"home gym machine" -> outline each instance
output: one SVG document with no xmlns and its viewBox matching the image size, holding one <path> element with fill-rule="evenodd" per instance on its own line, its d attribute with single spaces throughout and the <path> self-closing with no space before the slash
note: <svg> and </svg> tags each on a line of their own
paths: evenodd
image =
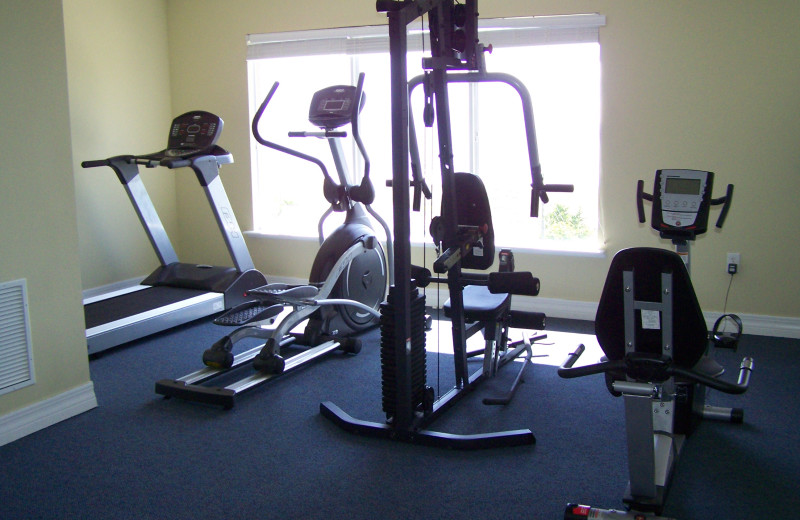
<svg viewBox="0 0 800 520">
<path fill-rule="evenodd" d="M 161 265 L 138 285 L 109 293 L 84 299 L 87 344 L 90 355 L 148 335 L 229 309 L 243 302 L 245 291 L 266 284 L 266 278 L 255 269 L 242 234 L 219 176 L 219 166 L 234 162 L 231 154 L 215 144 L 223 128 L 223 120 L 210 112 L 192 111 L 176 117 L 171 124 L 166 150 L 142 156 L 123 155 L 101 160 L 86 161 L 81 164 L 85 168 L 109 166 L 123 185 Z M 204 191 L 233 262 L 233 268 L 180 262 L 139 174 L 139 165 L 151 168 L 161 166 L 171 169 L 188 167 L 193 170 Z"/>
<path fill-rule="evenodd" d="M 370 214 L 383 228 L 391 249 L 390 228 L 371 207 L 375 194 L 369 175 L 370 162 L 358 131 L 358 117 L 364 103 L 363 87 L 364 77 L 361 73 L 356 86 L 332 86 L 319 91 L 313 96 L 308 119 L 321 130 L 310 132 L 289 132 L 290 137 L 322 138 L 329 143 L 339 178 L 338 183 L 333 179 L 322 161 L 299 151 L 265 140 L 258 129 L 263 113 L 278 87 L 276 81 L 255 115 L 252 125 L 253 136 L 261 145 L 313 163 L 319 167 L 324 177 L 323 193 L 330 206 L 320 219 L 319 228 L 321 235 L 324 221 L 333 212 L 344 212 L 344 222 L 323 240 L 313 263 L 308 285 L 270 284 L 248 291 L 247 296 L 251 299 L 218 318 L 215 323 L 238 328 L 218 341 L 203 353 L 205 368 L 176 380 L 162 380 L 156 383 L 156 393 L 231 408 L 238 395 L 337 349 L 354 354 L 360 351 L 360 340 L 348 336 L 376 325 L 379 316 L 378 305 L 384 300 L 391 266 L 391 256 L 387 257 L 372 227 Z M 364 173 L 360 183 L 351 182 L 341 141 L 348 134 L 339 129 L 348 124 L 364 162 Z M 225 387 L 204 385 L 220 376 L 249 362 L 257 372 Z M 265 344 L 236 355 L 232 352 L 236 343 L 247 338 L 264 339 Z M 284 358 L 283 349 L 295 351 L 293 356 Z M 307 319 L 303 332 L 293 330 Z"/>
<path fill-rule="evenodd" d="M 630 483 L 624 499 L 628 511 L 605 510 L 569 503 L 564 519 L 593 519 L 654 518 L 646 515 L 662 513 L 669 485 L 683 444 L 702 418 L 737 423 L 743 422 L 743 410 L 706 405 L 706 389 L 712 389 L 731 394 L 741 394 L 747 390 L 754 360 L 745 356 L 740 366 L 738 382 L 734 384 L 718 379 L 724 371 L 706 361 L 709 342 L 729 348 L 736 342 L 720 340 L 719 333 L 710 336 L 689 276 L 688 241 L 707 230 L 710 205 L 724 205 L 716 224 L 722 226 L 732 199 L 733 187 L 729 184 L 726 197 L 711 199 L 713 173 L 693 170 L 658 170 L 653 195 L 644 193 L 641 180 L 636 191 L 640 220 L 644 222 L 642 200 L 653 200 L 652 227 L 676 243 L 678 251 L 643 247 L 622 250 L 613 259 L 602 293 L 595 322 L 597 340 L 605 355 L 604 362 L 582 367 L 572 368 L 584 349 L 582 345 L 566 359 L 559 371 L 560 377 L 571 378 L 601 373 L 605 375 L 607 389 L 615 396 L 624 398 Z"/>
<path fill-rule="evenodd" d="M 390 35 L 393 156 L 393 177 L 395 280 L 386 303 L 381 306 L 381 350 L 383 407 L 387 420 L 382 424 L 355 419 L 330 401 L 320 404 L 321 413 L 343 429 L 360 434 L 450 448 L 473 449 L 531 444 L 536 440 L 528 429 L 469 435 L 457 435 L 427 430 L 427 426 L 506 363 L 526 353 L 510 393 L 499 399 L 488 399 L 490 404 L 508 402 L 530 359 L 530 345 L 506 345 L 507 327 L 542 328 L 545 316 L 538 313 L 515 313 L 509 309 L 511 294 L 538 295 L 539 282 L 528 272 L 470 273 L 462 273 L 462 268 L 487 270 L 494 261 L 493 231 L 488 199 L 481 179 L 473 174 L 454 172 L 447 84 L 458 81 L 492 81 L 498 79 L 486 73 L 483 58 L 484 47 L 477 40 L 477 1 L 467 0 L 466 4 L 455 4 L 453 0 L 431 1 L 377 1 L 377 10 L 388 14 Z M 443 252 L 433 265 L 435 273 L 447 278 L 433 277 L 427 269 L 410 264 L 409 185 L 414 189 L 414 210 L 418 209 L 422 193 L 430 197 L 422 176 L 409 107 L 409 90 L 423 81 L 426 91 L 425 122 L 430 126 L 437 120 L 442 187 L 442 214 L 432 224 L 431 233 Z M 426 387 L 425 348 L 425 298 L 418 290 L 432 281 L 447 283 L 450 299 L 445 309 L 451 319 L 456 383 L 451 390 L 435 400 L 432 388 Z M 513 85 L 521 96 L 527 134 L 532 183 L 531 216 L 537 216 L 539 202 L 548 202 L 547 191 L 572 191 L 572 186 L 543 184 L 529 97 L 519 81 Z M 432 57 L 423 60 L 426 78 L 408 83 L 406 68 L 407 25 L 428 13 Z M 467 362 L 466 338 L 481 329 L 486 340 L 483 366 L 470 375 Z M 409 179 L 409 153 L 413 178 Z M 449 72 L 462 71 L 463 76 Z"/>
</svg>

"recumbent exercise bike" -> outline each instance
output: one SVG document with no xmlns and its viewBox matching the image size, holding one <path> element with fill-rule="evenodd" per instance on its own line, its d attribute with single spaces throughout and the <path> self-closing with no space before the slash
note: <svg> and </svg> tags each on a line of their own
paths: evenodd
<svg viewBox="0 0 800 520">
<path fill-rule="evenodd" d="M 729 346 L 731 342 L 719 341 L 715 334 L 710 337 L 690 279 L 687 263 L 679 252 L 656 248 L 639 247 L 621 250 L 612 260 L 599 303 L 595 323 L 597 340 L 605 355 L 603 362 L 580 367 L 573 366 L 584 351 L 583 344 L 565 360 L 558 372 L 562 378 L 574 378 L 601 373 L 605 375 L 607 389 L 615 396 L 624 398 L 628 447 L 629 485 L 623 500 L 629 511 L 606 510 L 570 503 L 564 513 L 567 520 L 589 518 L 596 519 L 651 518 L 645 514 L 662 514 L 672 475 L 683 444 L 703 418 L 742 423 L 743 410 L 705 405 L 706 388 L 739 395 L 747 391 L 753 366 L 753 358 L 745 357 L 741 363 L 737 383 L 720 380 L 722 372 L 709 365 L 706 353 L 709 341 L 719 346 Z M 712 173 L 687 170 L 658 170 L 654 195 L 642 196 L 641 182 L 638 189 L 638 201 L 658 199 L 653 208 L 652 226 L 663 233 L 683 234 L 684 241 L 706 231 L 709 209 L 712 204 L 726 204 L 716 226 L 720 228 L 731 199 L 732 186 L 728 187 L 728 197 L 711 199 Z M 670 200 L 666 179 L 670 177 L 692 180 L 672 187 L 674 197 Z"/>
</svg>

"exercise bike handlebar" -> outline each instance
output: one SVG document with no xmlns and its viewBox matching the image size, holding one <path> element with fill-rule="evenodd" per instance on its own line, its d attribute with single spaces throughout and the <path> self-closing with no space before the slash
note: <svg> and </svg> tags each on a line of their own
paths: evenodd
<svg viewBox="0 0 800 520">
<path fill-rule="evenodd" d="M 637 191 L 636 196 L 638 217 L 640 223 L 646 223 L 646 218 L 643 201 L 646 200 L 652 202 L 653 200 L 653 195 L 644 192 L 644 180 L 638 180 L 637 185 Z"/>
<path fill-rule="evenodd" d="M 680 367 L 673 367 L 672 370 L 674 374 L 682 376 L 690 380 L 711 388 L 730 394 L 741 394 L 746 392 L 748 388 L 751 374 L 753 369 L 753 359 L 750 357 L 746 357 L 741 361 L 737 384 L 728 382 L 702 374 L 692 370 L 684 369 Z"/>
<path fill-rule="evenodd" d="M 326 183 L 330 183 L 333 186 L 339 186 L 330 175 L 324 163 L 320 160 L 314 157 L 281 145 L 268 141 L 261 135 L 258 127 L 263 114 L 280 83 L 276 81 L 255 114 L 251 126 L 253 135 L 257 142 L 264 146 L 310 162 L 318 166 L 322 172 Z"/>
<path fill-rule="evenodd" d="M 732 202 L 734 187 L 732 184 L 728 184 L 726 190 L 726 195 L 722 197 L 710 199 L 710 206 L 722 205 L 722 209 L 715 225 L 718 228 L 722 228 L 723 226 Z M 644 180 L 638 180 L 636 197 L 637 203 L 637 210 L 640 223 L 645 223 L 646 219 L 643 201 L 653 202 L 653 195 L 648 193 L 644 192 Z"/>
<path fill-rule="evenodd" d="M 741 363 L 737 383 L 732 383 L 716 378 L 708 376 L 693 370 L 675 366 L 668 367 L 664 372 L 669 375 L 677 375 L 710 388 L 729 394 L 741 394 L 746 392 L 749 386 L 750 378 L 753 370 L 754 362 L 751 357 L 744 357 Z M 585 347 L 582 343 L 575 351 L 569 354 L 558 370 L 558 375 L 563 378 L 577 378 L 595 374 L 626 370 L 631 366 L 626 359 L 597 363 L 575 368 L 572 368 L 578 359 L 585 351 Z"/>
<path fill-rule="evenodd" d="M 718 205 L 722 204 L 722 208 L 719 216 L 716 223 L 716 228 L 722 228 L 732 202 L 734 186 L 731 184 L 727 184 L 726 196 L 711 200 L 711 205 Z"/>
</svg>

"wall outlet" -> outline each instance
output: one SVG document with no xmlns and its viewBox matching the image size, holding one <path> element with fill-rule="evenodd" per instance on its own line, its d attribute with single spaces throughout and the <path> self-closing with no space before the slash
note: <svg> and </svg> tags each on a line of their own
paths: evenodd
<svg viewBox="0 0 800 520">
<path fill-rule="evenodd" d="M 737 273 L 739 271 L 740 263 L 740 253 L 727 253 L 726 262 L 726 272 L 732 275 Z"/>
</svg>

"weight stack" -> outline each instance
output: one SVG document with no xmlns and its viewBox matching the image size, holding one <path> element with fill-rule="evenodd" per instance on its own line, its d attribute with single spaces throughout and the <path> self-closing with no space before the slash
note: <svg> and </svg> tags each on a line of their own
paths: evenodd
<svg viewBox="0 0 800 520">
<path fill-rule="evenodd" d="M 395 333 L 397 309 L 394 303 L 394 285 L 390 290 L 386 301 L 380 305 L 382 392 L 382 404 L 388 420 L 392 419 L 396 413 L 398 388 L 396 348 L 405 348 L 405 345 L 395 345 Z M 415 411 L 421 409 L 426 390 L 425 312 L 425 296 L 419 293 L 418 289 L 413 289 L 410 296 L 410 309 L 411 341 L 409 357 L 410 361 L 412 407 Z"/>
</svg>

